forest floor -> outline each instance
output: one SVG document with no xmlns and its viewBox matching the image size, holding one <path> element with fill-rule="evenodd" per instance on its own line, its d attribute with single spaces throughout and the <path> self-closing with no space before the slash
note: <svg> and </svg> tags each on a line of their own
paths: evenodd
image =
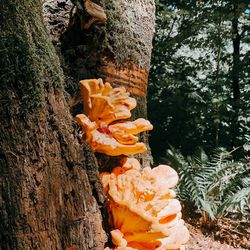
<svg viewBox="0 0 250 250">
<path fill-rule="evenodd" d="M 204 223 L 199 216 L 194 217 L 187 219 L 185 219 L 190 233 L 190 239 L 186 247 L 187 250 L 230 250 L 237 249 L 241 250 L 250 249 L 250 221 L 246 220 L 232 219 L 227 218 L 219 219 L 211 223 Z"/>
</svg>

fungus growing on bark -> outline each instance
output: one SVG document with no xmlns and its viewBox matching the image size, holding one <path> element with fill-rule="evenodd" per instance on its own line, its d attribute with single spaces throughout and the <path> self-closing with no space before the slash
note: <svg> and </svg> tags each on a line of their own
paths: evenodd
<svg viewBox="0 0 250 250">
<path fill-rule="evenodd" d="M 109 201 L 109 209 L 112 215 L 111 225 L 113 226 L 112 236 L 113 242 L 117 247 L 114 249 L 125 250 L 131 249 L 148 250 L 185 249 L 183 244 L 187 242 L 189 235 L 187 228 L 184 226 L 184 222 L 181 218 L 181 207 L 179 201 L 175 198 L 175 194 L 172 189 L 176 184 L 178 180 L 178 175 L 172 168 L 166 165 L 161 165 L 153 169 L 148 167 L 141 170 L 139 162 L 135 159 L 130 159 L 126 158 L 121 161 L 121 166 L 114 168 L 111 173 L 101 173 L 101 177 L 105 192 L 107 193 Z"/>
<path fill-rule="evenodd" d="M 106 154 L 111 156 L 136 154 L 146 151 L 146 147 L 144 143 L 138 142 L 138 137 L 134 135 L 144 131 L 151 130 L 153 127 L 150 122 L 142 118 L 140 118 L 134 121 L 123 121 L 123 119 L 127 119 L 131 117 L 131 110 L 136 107 L 136 100 L 130 97 L 129 94 L 124 87 L 112 88 L 109 83 L 105 83 L 100 79 L 92 79 L 88 80 L 84 80 L 80 82 L 81 90 L 83 98 L 84 110 L 84 114 L 76 115 L 76 120 L 82 127 L 86 135 L 86 140 L 92 147 L 94 151 Z"/>
</svg>

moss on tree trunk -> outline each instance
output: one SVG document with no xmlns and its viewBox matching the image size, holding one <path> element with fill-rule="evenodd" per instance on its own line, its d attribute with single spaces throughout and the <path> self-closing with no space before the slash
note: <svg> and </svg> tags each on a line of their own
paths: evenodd
<svg viewBox="0 0 250 250">
<path fill-rule="evenodd" d="M 2 0 L 0 4 L 1 13 L 0 20 L 0 109 L 0 190 L 0 249 L 66 249 L 72 245 L 76 249 L 98 249 L 103 250 L 106 238 L 102 228 L 102 220 L 99 205 L 103 205 L 104 199 L 98 179 L 95 158 L 86 145 L 79 145 L 75 131 L 73 121 L 63 94 L 63 75 L 58 58 L 49 37 L 46 32 L 42 19 L 40 1 L 24 0 L 19 1 L 9 0 Z M 94 193 L 98 194 L 95 199 Z"/>
</svg>

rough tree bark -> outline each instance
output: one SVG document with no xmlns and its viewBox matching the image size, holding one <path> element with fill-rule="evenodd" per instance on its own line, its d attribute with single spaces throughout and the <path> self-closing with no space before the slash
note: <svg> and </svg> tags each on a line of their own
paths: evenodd
<svg viewBox="0 0 250 250">
<path fill-rule="evenodd" d="M 67 249 L 72 246 L 76 249 L 98 249 L 103 250 L 106 237 L 102 227 L 102 221 L 99 207 L 104 201 L 104 197 L 101 192 L 101 185 L 98 181 L 95 158 L 86 145 L 79 145 L 73 124 L 73 120 L 64 97 L 62 72 L 58 58 L 45 30 L 42 19 L 40 1 L 26 0 L 1 0 L 0 5 L 1 12 L 0 21 L 0 121 L 0 245 L 0 249 Z M 95 187 L 99 195 L 96 199 L 89 181 L 95 181 Z M 87 171 L 91 169 L 91 173 L 88 178 Z"/>
<path fill-rule="evenodd" d="M 72 5 L 66 0 L 55 1 L 49 0 L 42 1 L 22 0 L 1 0 L 0 5 L 1 12 L 0 22 L 0 132 L 0 249 L 103 249 L 107 238 L 103 228 L 106 228 L 103 209 L 105 201 L 98 175 L 96 159 L 93 153 L 86 144 L 79 145 L 76 131 L 79 127 L 74 123 L 72 115 L 82 112 L 81 104 L 75 105 L 75 93 L 79 91 L 78 81 L 87 78 L 107 77 L 112 83 L 116 84 L 115 80 L 119 79 L 119 86 L 123 85 L 131 90 L 138 101 L 138 109 L 134 117 L 146 117 L 146 84 L 149 67 L 154 19 L 154 1 L 105 1 L 104 7 L 110 21 L 106 27 L 92 26 L 89 30 L 81 31 L 77 18 L 60 38 L 61 32 L 65 31 L 64 16 L 52 9 L 46 19 L 55 29 L 49 30 L 54 34 L 53 41 L 58 47 L 61 42 L 63 71 L 50 39 L 46 33 L 41 14 L 41 2 L 48 2 L 67 12 L 68 17 Z M 131 77 L 134 86 L 129 86 L 127 79 L 122 79 L 123 68 Z M 150 160 L 142 156 L 146 166 Z M 115 73 L 111 77 L 109 69 L 114 69 Z M 120 19 L 121 10 L 125 15 Z M 120 34 L 122 27 L 126 30 Z M 55 19 L 50 14 L 56 15 Z"/>
</svg>

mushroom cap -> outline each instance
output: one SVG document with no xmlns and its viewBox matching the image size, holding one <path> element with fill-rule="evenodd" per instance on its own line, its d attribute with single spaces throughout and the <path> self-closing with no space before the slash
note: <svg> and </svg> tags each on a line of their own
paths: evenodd
<svg viewBox="0 0 250 250">
<path fill-rule="evenodd" d="M 102 79 L 89 79 L 80 81 L 80 86 L 83 98 L 84 109 L 84 113 L 89 117 L 91 121 L 104 122 L 108 124 L 116 120 L 122 119 L 126 119 L 132 116 L 130 111 L 136 107 L 136 99 L 129 97 L 129 94 L 124 87 L 114 88 L 113 89 L 109 83 L 103 83 Z"/>
</svg>

